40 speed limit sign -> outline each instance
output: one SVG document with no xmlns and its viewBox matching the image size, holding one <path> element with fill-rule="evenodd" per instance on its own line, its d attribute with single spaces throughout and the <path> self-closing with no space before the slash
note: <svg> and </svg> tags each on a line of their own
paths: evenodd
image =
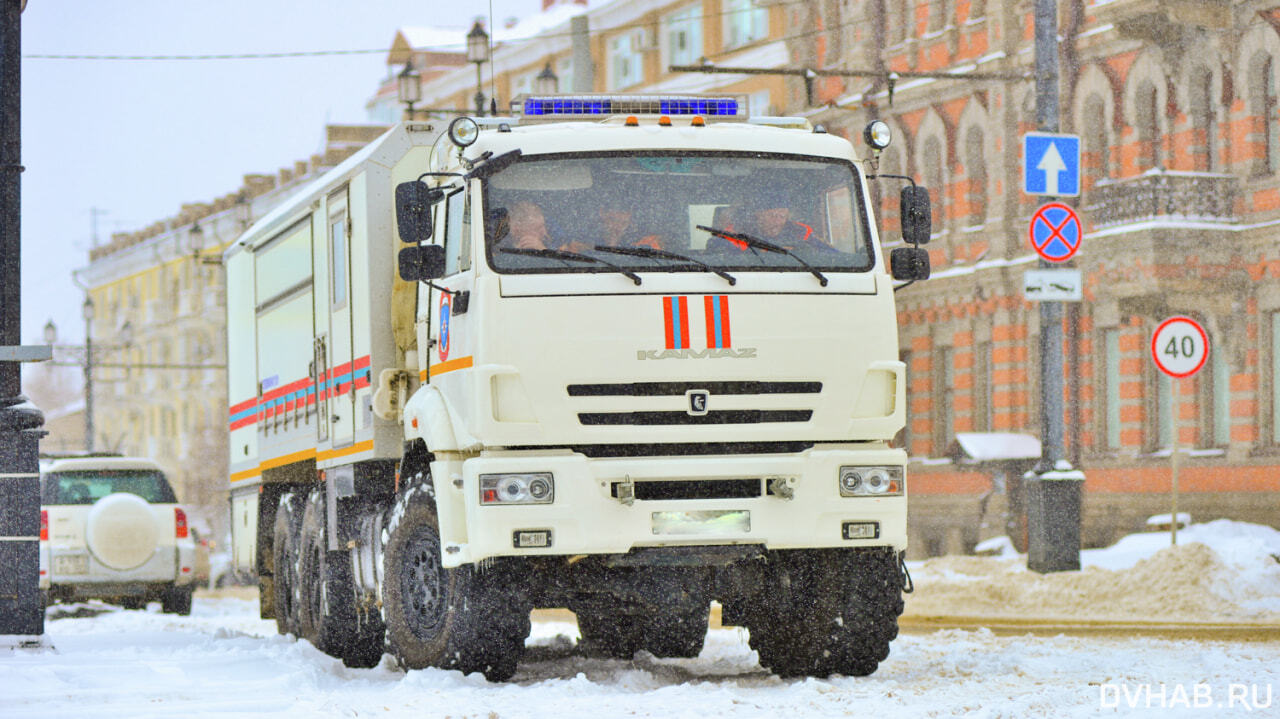
<svg viewBox="0 0 1280 719">
<path fill-rule="evenodd" d="M 1164 320 L 1153 335 L 1151 348 L 1154 361 L 1161 371 L 1173 378 L 1185 378 L 1193 375 L 1201 369 L 1207 360 L 1209 349 L 1209 341 L 1207 333 L 1199 323 L 1189 317 L 1176 316 Z"/>
</svg>

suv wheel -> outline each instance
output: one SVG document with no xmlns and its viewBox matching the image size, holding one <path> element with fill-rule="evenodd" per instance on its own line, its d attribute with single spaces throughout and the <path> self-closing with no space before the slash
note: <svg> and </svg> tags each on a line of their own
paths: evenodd
<svg viewBox="0 0 1280 719">
<path fill-rule="evenodd" d="M 193 587 L 189 586 L 171 586 L 166 588 L 161 596 L 162 612 L 169 613 L 185 616 L 190 615 L 192 607 Z"/>
</svg>

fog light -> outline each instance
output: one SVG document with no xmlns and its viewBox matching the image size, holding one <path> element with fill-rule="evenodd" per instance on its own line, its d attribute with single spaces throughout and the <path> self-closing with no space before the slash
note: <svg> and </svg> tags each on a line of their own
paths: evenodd
<svg viewBox="0 0 1280 719">
<path fill-rule="evenodd" d="M 844 522 L 842 526 L 843 532 L 843 538 L 847 540 L 854 540 L 877 539 L 879 536 L 879 526 L 878 522 Z"/>
<path fill-rule="evenodd" d="M 903 468 L 895 466 L 840 466 L 838 481 L 839 493 L 844 497 L 863 496 L 902 496 L 904 488 Z"/>
<path fill-rule="evenodd" d="M 554 502 L 554 481 L 551 473 L 513 473 L 509 474 L 480 474 L 480 500 L 482 505 L 503 504 L 548 504 Z"/>
<path fill-rule="evenodd" d="M 516 548 L 546 548 L 552 546 L 552 534 L 551 530 L 518 530 L 513 533 L 513 546 Z"/>
</svg>

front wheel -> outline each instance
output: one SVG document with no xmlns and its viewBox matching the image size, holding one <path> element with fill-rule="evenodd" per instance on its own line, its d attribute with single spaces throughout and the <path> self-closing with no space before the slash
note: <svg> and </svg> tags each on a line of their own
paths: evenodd
<svg viewBox="0 0 1280 719">
<path fill-rule="evenodd" d="M 471 566 L 449 569 L 443 567 L 438 519 L 427 476 L 423 484 L 408 488 L 396 503 L 384 553 L 384 610 L 387 637 L 392 653 L 403 666 L 412 669 L 433 667 L 483 673 L 489 681 L 504 681 L 513 675 L 530 629 L 529 608 L 496 569 L 481 573 Z"/>
<path fill-rule="evenodd" d="M 863 676 L 871 674 L 888 655 L 890 643 L 898 634 L 898 617 L 903 612 L 902 579 L 898 556 L 888 549 L 859 552 L 848 550 L 775 552 L 770 561 L 760 593 L 748 599 L 747 618 L 750 646 L 757 651 L 761 664 L 783 677 L 802 676 L 826 677 L 832 674 Z"/>
</svg>

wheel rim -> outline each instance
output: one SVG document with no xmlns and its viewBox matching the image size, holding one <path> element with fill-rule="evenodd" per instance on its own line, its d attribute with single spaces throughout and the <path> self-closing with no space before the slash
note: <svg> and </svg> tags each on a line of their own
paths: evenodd
<svg viewBox="0 0 1280 719">
<path fill-rule="evenodd" d="M 439 561 L 439 540 L 433 533 L 424 528 L 413 535 L 405 546 L 405 565 L 401 574 L 401 589 L 406 621 L 411 631 L 420 639 L 428 640 L 443 620 L 446 610 L 444 574 Z"/>
</svg>

